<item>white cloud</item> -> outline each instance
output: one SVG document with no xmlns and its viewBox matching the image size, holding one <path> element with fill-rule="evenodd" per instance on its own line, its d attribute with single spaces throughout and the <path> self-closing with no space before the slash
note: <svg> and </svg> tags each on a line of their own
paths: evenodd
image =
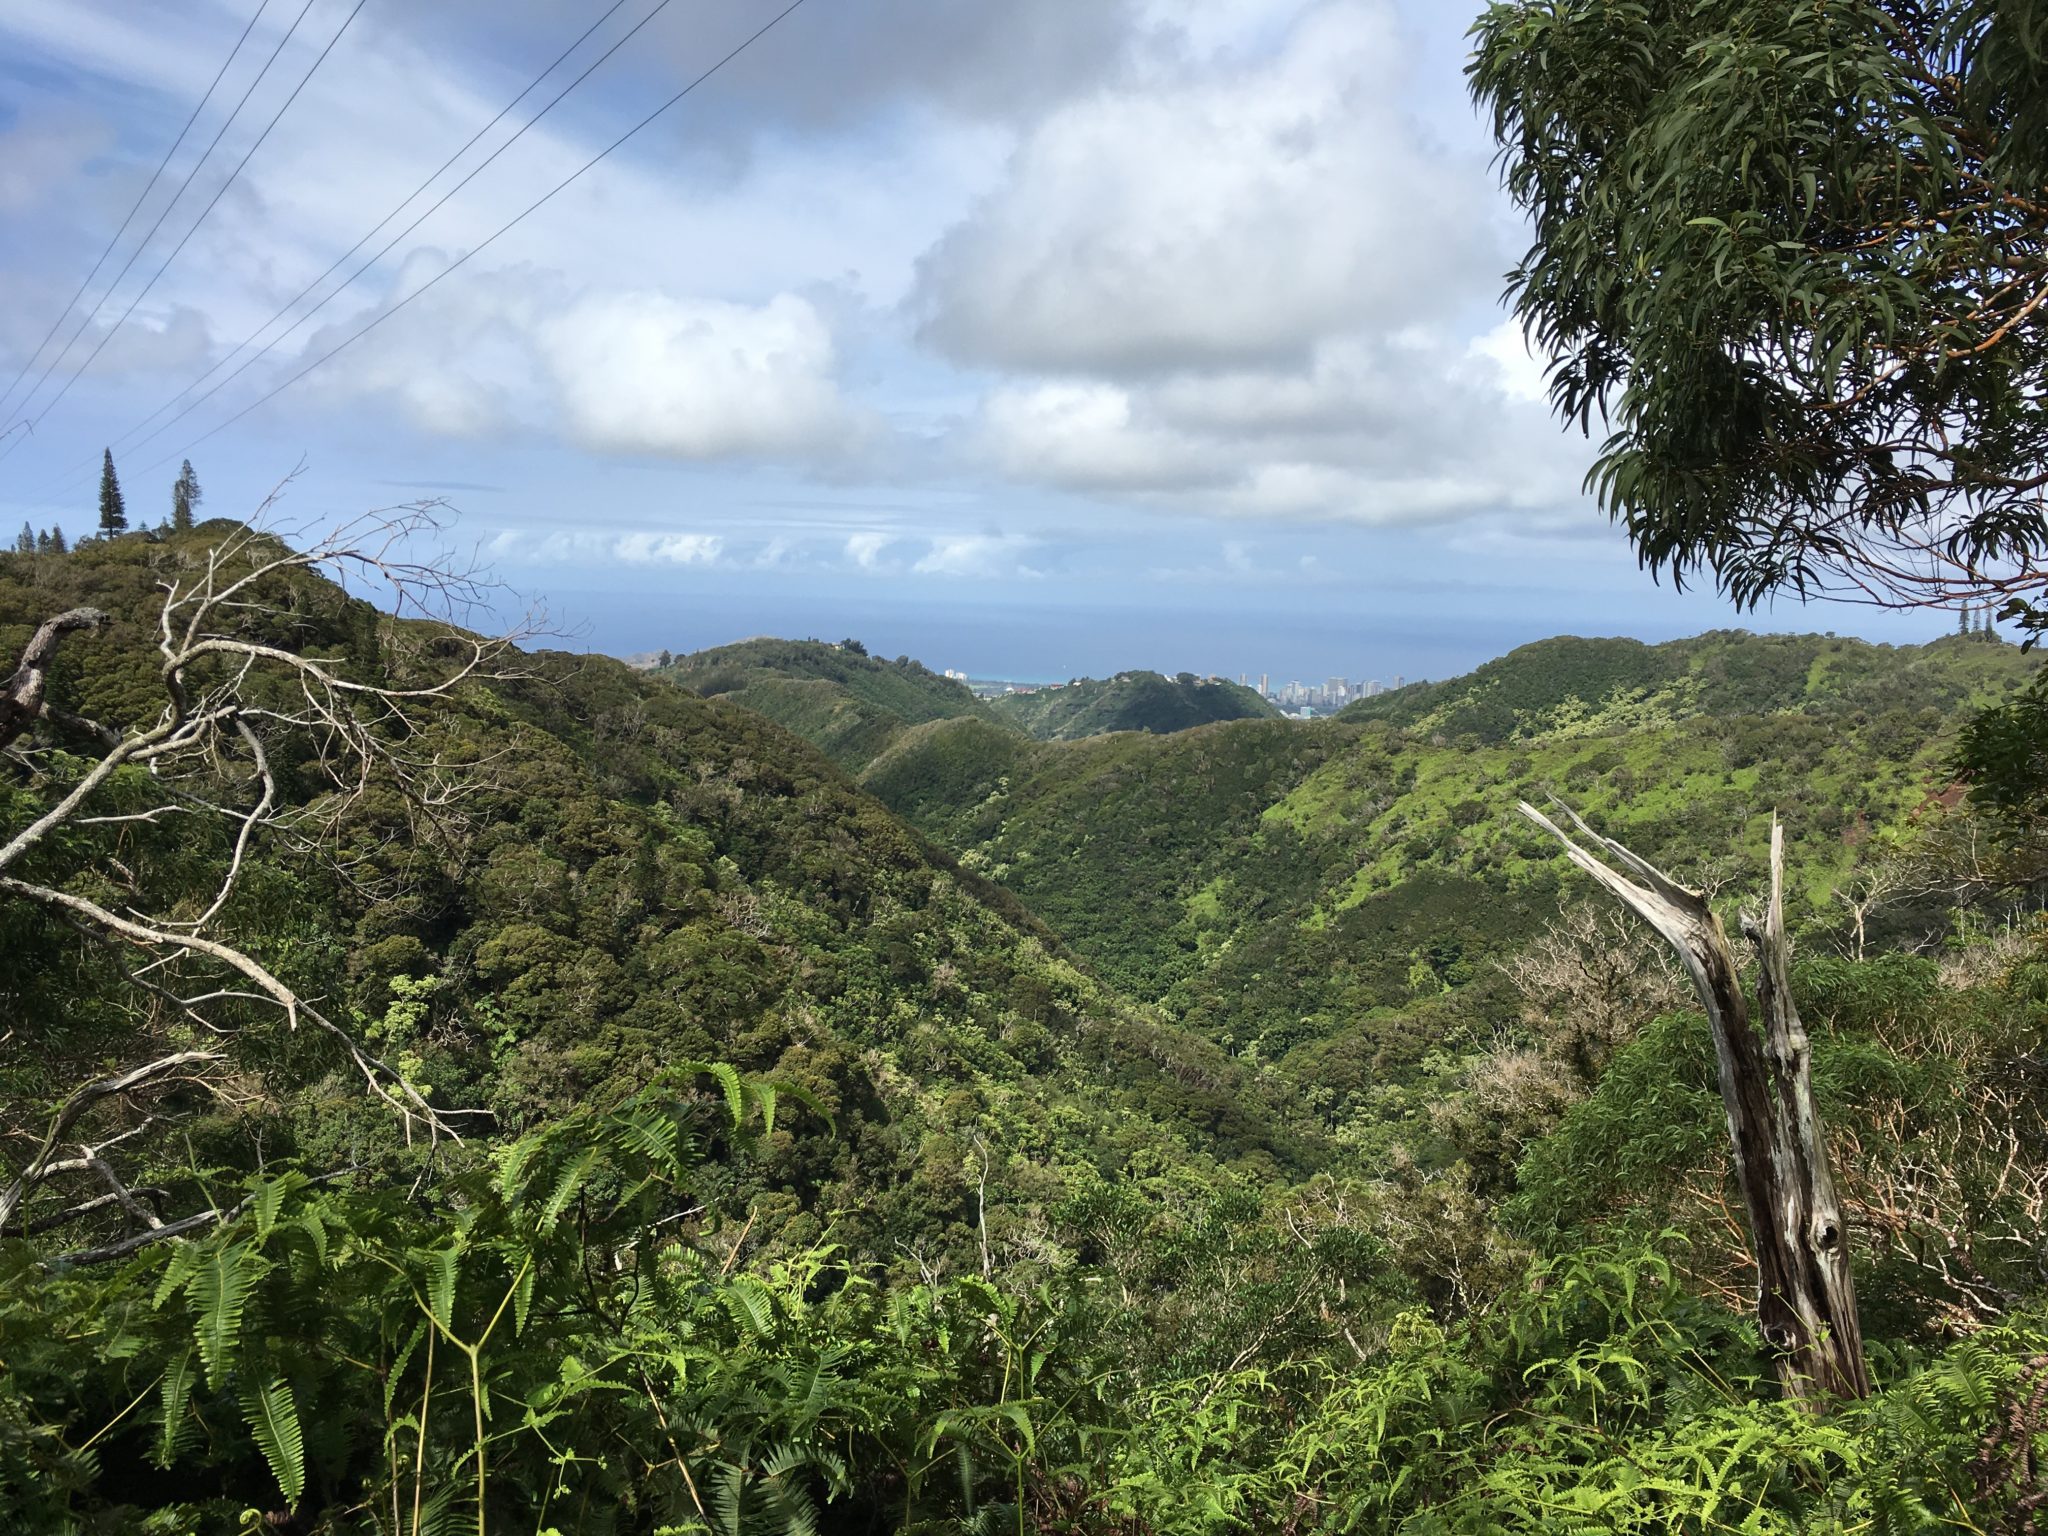
<svg viewBox="0 0 2048 1536">
<path fill-rule="evenodd" d="M 999 386 L 984 401 L 978 429 L 983 454 L 1006 474 L 1071 491 L 1115 495 L 1147 506 L 1237 517 L 1398 524 L 1452 520 L 1499 508 L 1553 508 L 1578 502 L 1583 446 L 1558 431 L 1541 405 L 1519 397 L 1490 356 L 1464 357 L 1452 342 L 1409 335 L 1377 342 L 1353 334 L 1320 345 L 1304 369 L 1169 372 L 1153 380 L 1066 380 Z"/>
<path fill-rule="evenodd" d="M 845 542 L 845 558 L 856 566 L 865 570 L 875 570 L 883 567 L 882 555 L 895 540 L 893 535 L 878 532 L 866 531 L 850 535 Z"/>
<path fill-rule="evenodd" d="M 617 540 L 614 549 L 618 558 L 636 564 L 712 565 L 718 563 L 724 548 L 724 540 L 718 536 L 695 533 L 654 533 L 642 532 L 623 536 Z"/>
<path fill-rule="evenodd" d="M 596 291 L 568 297 L 558 275 L 523 268 L 478 275 L 436 291 L 342 358 L 322 386 L 330 393 L 392 399 L 411 424 L 433 434 L 456 437 L 548 433 L 591 453 L 648 455 L 696 461 L 742 458 L 827 459 L 858 447 L 869 424 L 839 393 L 832 329 L 809 299 L 784 293 L 754 305 L 690 298 L 650 291 Z M 446 262 L 431 251 L 406 264 L 393 287 L 408 292 Z M 353 329 L 353 321 L 339 321 L 307 343 L 316 354 Z"/>
<path fill-rule="evenodd" d="M 996 463 L 1011 476 L 1085 490 L 1152 490 L 1193 483 L 1202 473 L 1191 461 L 1199 448 L 1169 431 L 1135 419 L 1131 392 L 1118 384 L 1099 382 L 1055 382 L 997 388 L 983 404 L 981 443 Z"/>
<path fill-rule="evenodd" d="M 589 296 L 543 326 L 540 346 L 576 441 L 597 450 L 653 453 L 688 459 L 825 453 L 846 445 L 856 433 L 856 421 L 836 390 L 832 333 L 807 300 L 783 293 L 760 305 L 685 300 L 654 293 Z"/>
<path fill-rule="evenodd" d="M 1020 557 L 1038 543 L 1035 539 L 1019 535 L 979 534 L 941 537 L 933 540 L 928 552 L 911 567 L 916 574 L 971 578 L 1007 576 L 1034 579 L 1042 576 L 1042 572 L 1024 563 Z"/>
<path fill-rule="evenodd" d="M 1490 215 L 1494 178 L 1481 157 L 1447 152 L 1403 114 L 1403 72 L 1413 50 L 1389 0 L 1235 0 L 1227 15 L 1192 19 L 1189 47 L 1144 78 L 1052 110 L 1021 143 L 1005 180 L 925 258 L 918 299 L 925 339 L 948 356 L 997 371 L 976 412 L 972 440 L 983 462 L 1009 478 L 1160 509 L 1248 519 L 1339 520 L 1374 525 L 1451 521 L 1494 510 L 1576 504 L 1585 453 L 1548 420 L 1537 362 L 1488 315 L 1507 252 Z M 1169 26 L 1176 0 L 1157 0 L 1160 24 Z"/>
<path fill-rule="evenodd" d="M 1548 363 L 1529 340 L 1520 321 L 1511 317 L 1472 342 L 1468 349 L 1467 358 L 1485 360 L 1493 365 L 1500 387 L 1514 400 L 1544 404 L 1549 397 L 1546 379 Z"/>
<path fill-rule="evenodd" d="M 721 536 L 701 533 L 638 529 L 558 528 L 549 530 L 503 529 L 482 542 L 483 552 L 493 560 L 520 566 L 609 565 L 712 567 L 727 564 L 727 541 Z"/>
<path fill-rule="evenodd" d="M 1054 371 L 1140 372 L 1173 367 L 1261 364 L 1304 356 L 1320 338 L 1352 326 L 1396 324 L 1465 299 L 1463 279 L 1482 267 L 1496 270 L 1479 215 L 1487 188 L 1468 174 L 1447 174 L 1396 106 L 1403 43 L 1384 0 L 1344 0 L 1311 8 L 1276 54 L 1257 63 L 1200 64 L 1175 77 L 1102 93 L 1052 111 L 1019 146 L 1006 181 L 932 251 L 923 264 L 919 297 L 927 339 L 961 361 Z"/>
</svg>

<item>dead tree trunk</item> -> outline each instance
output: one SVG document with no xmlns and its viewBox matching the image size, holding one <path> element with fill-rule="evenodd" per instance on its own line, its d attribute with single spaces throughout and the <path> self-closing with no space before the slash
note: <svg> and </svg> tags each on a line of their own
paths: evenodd
<svg viewBox="0 0 2048 1536">
<path fill-rule="evenodd" d="M 1710 1020 L 1738 1182 L 1742 1188 L 1758 1266 L 1758 1318 L 1788 1396 L 1865 1397 L 1870 1391 L 1847 1248 L 1846 1227 L 1834 1187 L 1811 1085 L 1809 1041 L 1789 993 L 1782 896 L 1783 830 L 1773 818 L 1769 902 L 1763 922 L 1743 925 L 1760 956 L 1758 995 L 1764 1033 L 1753 1029 L 1736 959 L 1723 927 L 1700 892 L 1686 889 L 1560 805 L 1578 832 L 1607 857 L 1594 855 L 1526 801 L 1520 811 L 1561 842 L 1571 859 L 1650 925 L 1672 946 L 1694 982 Z"/>
<path fill-rule="evenodd" d="M 103 628 L 109 617 L 98 609 L 79 606 L 45 621 L 30 639 L 14 672 L 0 684 L 0 749 L 9 745 L 41 717 L 49 671 L 62 639 L 71 632 Z"/>
</svg>

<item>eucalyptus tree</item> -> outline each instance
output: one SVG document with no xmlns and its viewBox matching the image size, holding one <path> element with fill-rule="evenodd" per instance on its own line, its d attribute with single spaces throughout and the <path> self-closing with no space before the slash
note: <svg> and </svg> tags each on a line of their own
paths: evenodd
<svg viewBox="0 0 2048 1536">
<path fill-rule="evenodd" d="M 2038 0 L 1843 0 L 1797 5 L 1754 0 L 1498 0 L 1476 22 L 1469 85 L 1492 120 L 1509 193 L 1531 217 L 1534 239 L 1508 286 L 1529 338 L 1551 357 L 1550 396 L 1558 415 L 1589 432 L 1596 414 L 1606 435 L 1587 482 L 1651 569 L 1681 582 L 1706 575 L 1743 607 L 1780 592 L 1900 606 L 2002 602 L 2007 617 L 2039 629 L 2048 585 L 2048 390 L 2048 8 Z"/>
</svg>

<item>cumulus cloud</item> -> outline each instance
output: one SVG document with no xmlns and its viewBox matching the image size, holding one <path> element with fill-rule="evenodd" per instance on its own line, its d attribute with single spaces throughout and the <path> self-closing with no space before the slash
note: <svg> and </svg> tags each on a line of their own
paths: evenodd
<svg viewBox="0 0 2048 1536">
<path fill-rule="evenodd" d="M 884 552 L 894 541 L 894 535 L 870 531 L 864 531 L 848 536 L 844 546 L 844 557 L 856 567 L 866 570 L 882 569 Z"/>
<path fill-rule="evenodd" d="M 712 567 L 727 563 L 726 540 L 721 536 L 695 532 L 582 528 L 556 528 L 544 532 L 528 529 L 505 529 L 486 539 L 482 548 L 492 559 L 518 565 L 615 564 L 658 566 Z"/>
<path fill-rule="evenodd" d="M 807 300 L 785 293 L 757 305 L 679 299 L 656 293 L 587 296 L 545 324 L 540 348 L 565 408 L 567 425 L 581 443 L 600 450 L 653 453 L 691 459 L 820 452 L 848 444 L 856 426 L 834 383 L 834 342 L 825 321 Z"/>
<path fill-rule="evenodd" d="M 1022 555 L 1037 545 L 1037 540 L 1022 535 L 976 534 L 941 537 L 933 540 L 927 552 L 912 568 L 915 574 L 957 577 L 991 577 L 1006 576 L 1036 579 L 1044 574 L 1023 561 Z"/>
<path fill-rule="evenodd" d="M 651 290 L 566 293 L 560 277 L 521 268 L 479 275 L 465 286 L 436 291 L 407 315 L 408 324 L 375 334 L 325 385 L 331 392 L 387 397 L 414 426 L 442 436 L 477 437 L 512 432 L 551 432 L 591 452 L 641 454 L 697 461 L 742 458 L 824 459 L 857 446 L 866 422 L 839 392 L 834 335 L 810 300 L 786 292 L 752 304 L 691 298 Z M 407 264 L 393 288 L 408 292 L 445 259 L 431 253 Z M 346 333 L 353 322 L 339 322 L 310 343 L 315 352 Z"/>
<path fill-rule="evenodd" d="M 650 533 L 642 532 L 623 536 L 616 542 L 615 552 L 621 560 L 637 564 L 710 565 L 718 563 L 724 548 L 724 540 L 717 536 L 698 533 Z"/>
<path fill-rule="evenodd" d="M 1354 326 L 1412 320 L 1463 298 L 1465 267 L 1496 269 L 1480 216 L 1485 185 L 1446 174 L 1397 107 L 1402 45 L 1390 5 L 1373 0 L 1318 5 L 1298 22 L 1277 55 L 1248 67 L 1236 56 L 1064 105 L 1042 119 L 1017 150 L 1006 179 L 924 259 L 917 298 L 927 341 L 966 363 L 1051 371 L 1138 372 L 1185 366 L 1263 365 L 1304 357 L 1320 337 Z"/>
<path fill-rule="evenodd" d="M 1003 471 L 1022 479 L 1043 481 L 1078 490 L 1160 490 L 1197 483 L 1205 471 L 1195 461 L 1202 449 L 1162 425 L 1138 419 L 1131 392 L 1119 384 L 1091 381 L 1005 386 L 994 391 L 982 406 L 981 444 Z"/>
<path fill-rule="evenodd" d="M 1495 509 L 1556 507 L 1577 501 L 1583 447 L 1559 433 L 1539 401 L 1528 400 L 1519 378 L 1484 351 L 1464 353 L 1449 340 L 1407 335 L 1390 342 L 1350 335 L 1322 344 L 1304 369 L 1171 373 L 1146 381 L 1073 380 L 998 387 L 984 401 L 977 427 L 980 449 L 1007 474 L 1077 492 L 1115 495 L 1149 505 L 1247 518 L 1332 519 L 1374 524 L 1447 521 Z"/>
<path fill-rule="evenodd" d="M 1211 46 L 1160 64 L 1149 77 L 1057 107 L 1023 138 L 1003 181 L 924 258 L 915 303 L 925 342 L 952 360 L 996 371 L 974 418 L 972 440 L 983 461 L 1008 477 L 1157 508 L 1253 519 L 1336 519 L 1373 525 L 1449 521 L 1500 509 L 1548 509 L 1577 502 L 1584 454 L 1548 421 L 1541 371 L 1511 324 L 1473 334 L 1509 258 L 1493 215 L 1493 180 L 1481 157 L 1444 150 L 1402 113 L 1400 82 L 1412 49 L 1388 0 L 1317 0 L 1284 8 L 1252 0 L 1211 24 Z"/>
</svg>

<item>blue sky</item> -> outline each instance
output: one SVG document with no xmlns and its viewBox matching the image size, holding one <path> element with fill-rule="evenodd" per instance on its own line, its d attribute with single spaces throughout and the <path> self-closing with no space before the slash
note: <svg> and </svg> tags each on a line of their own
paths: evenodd
<svg viewBox="0 0 2048 1536">
<path fill-rule="evenodd" d="M 779 10 L 784 0 L 675 0 L 460 192 L 264 358 L 164 432 L 147 420 L 256 330 L 520 92 L 602 9 L 554 0 L 271 0 L 88 298 L 96 298 L 161 211 L 159 233 L 54 365 L 44 349 L 4 407 L 35 421 L 0 461 L 0 526 L 89 525 L 100 449 L 112 442 L 132 511 L 154 518 L 188 449 L 214 514 L 245 514 L 302 461 L 280 515 L 305 525 L 423 496 L 448 501 L 451 533 L 592 650 L 688 649 L 757 633 L 860 635 L 873 649 L 985 674 L 1050 678 L 1136 666 L 1289 676 L 1438 677 L 1553 632 L 1672 636 L 1732 624 L 1924 639 L 1952 623 L 1828 606 L 1739 617 L 1711 597 L 1657 587 L 1578 489 L 1590 450 L 1548 420 L 1534 363 L 1497 303 L 1522 239 L 1459 78 L 1467 7 L 1420 0 L 809 0 L 675 110 L 396 316 L 245 417 L 214 430 L 459 258 Z M 0 37 L 0 383 L 22 367 L 135 199 L 254 12 L 258 0 L 9 0 Z M 660 1 L 632 0 L 364 251 L 376 251 Z M 178 201 L 172 195 L 246 90 L 247 103 Z M 303 77 L 302 91 L 231 184 L 227 175 Z M 122 325 L 112 326 L 188 228 L 192 238 Z"/>
</svg>

